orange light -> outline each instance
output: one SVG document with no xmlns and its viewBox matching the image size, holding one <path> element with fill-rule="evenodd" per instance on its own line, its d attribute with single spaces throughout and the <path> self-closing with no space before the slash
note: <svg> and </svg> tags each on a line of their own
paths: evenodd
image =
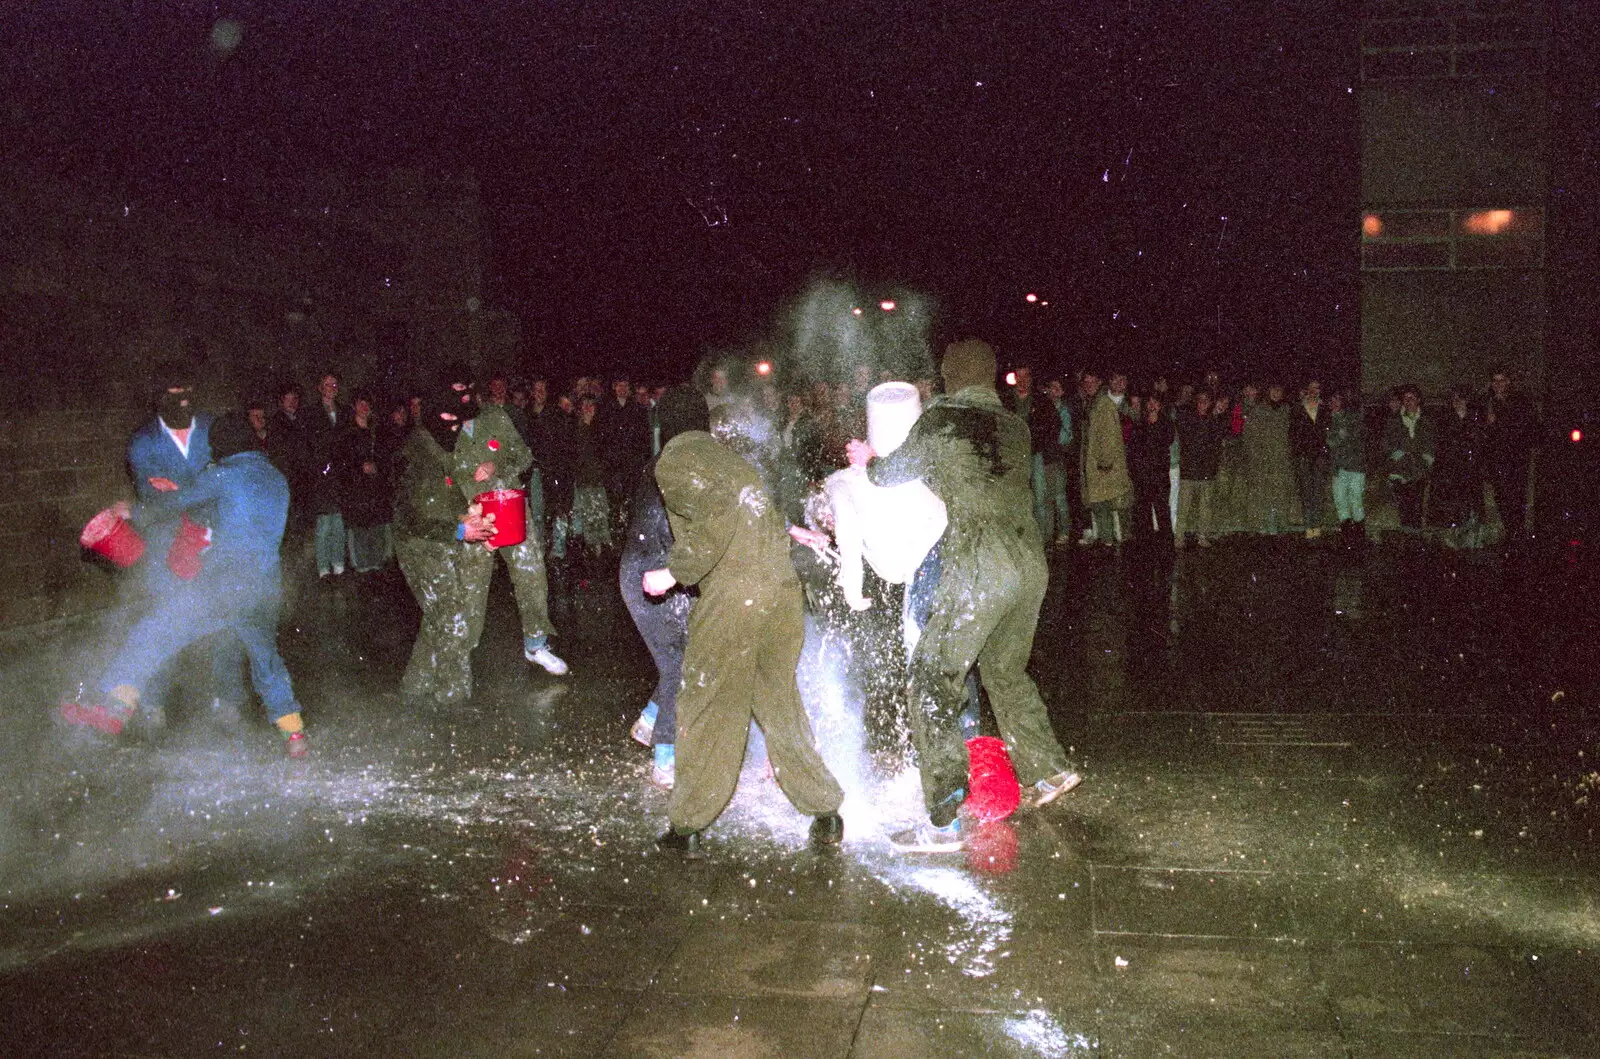
<svg viewBox="0 0 1600 1059">
<path fill-rule="evenodd" d="M 1574 443 L 1581 443 L 1583 440 L 1583 431 L 1579 428 L 1575 428 L 1570 431 L 1570 440 Z"/>
<path fill-rule="evenodd" d="M 1513 211 L 1506 209 L 1496 209 L 1472 212 L 1462 220 L 1463 230 L 1470 234 L 1479 235 L 1494 235 L 1502 233 L 1509 228 L 1515 217 Z"/>
<path fill-rule="evenodd" d="M 1363 216 L 1362 224 L 1362 235 L 1367 238 L 1377 238 L 1383 233 L 1383 222 L 1378 214 L 1370 213 Z"/>
<path fill-rule="evenodd" d="M 769 375 L 772 371 L 772 366 L 770 362 L 764 360 L 757 363 L 755 367 L 757 374 L 764 376 Z"/>
<path fill-rule="evenodd" d="M 1031 292 L 1025 295 L 1025 300 L 1029 303 L 1034 303 L 1039 300 L 1038 295 Z"/>
<path fill-rule="evenodd" d="M 896 303 L 892 300 L 887 299 L 880 301 L 879 308 L 883 311 L 887 312 L 892 311 L 896 308 Z"/>
</svg>

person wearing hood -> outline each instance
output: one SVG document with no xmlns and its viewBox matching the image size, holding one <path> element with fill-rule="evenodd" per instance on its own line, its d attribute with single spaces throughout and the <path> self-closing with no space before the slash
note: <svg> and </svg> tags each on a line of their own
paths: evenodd
<svg viewBox="0 0 1600 1059">
<path fill-rule="evenodd" d="M 104 700 L 101 705 L 62 704 L 62 716 L 70 723 L 119 735 L 140 706 L 140 692 L 165 662 L 189 644 L 221 631 L 242 644 L 248 656 L 253 685 L 283 737 L 290 757 L 305 757 L 307 749 L 300 708 L 276 643 L 282 588 L 280 551 L 289 504 L 289 484 L 263 452 L 256 449 L 249 426 L 243 420 L 219 420 L 207 441 L 216 462 L 189 482 L 163 492 L 164 500 L 183 511 L 212 507 L 210 543 L 197 574 L 190 580 L 174 579 L 178 587 L 160 597 L 155 607 L 134 626 L 103 677 Z"/>
<path fill-rule="evenodd" d="M 548 583 L 541 530 L 530 511 L 524 514 L 529 534 L 521 543 L 504 548 L 470 550 L 462 560 L 469 594 L 469 621 L 475 648 L 483 628 L 496 554 L 506 563 L 522 624 L 524 657 L 555 677 L 569 673 L 569 665 L 549 648 L 549 636 L 554 632 L 548 610 Z M 473 401 L 472 375 L 463 365 L 447 370 L 445 384 L 456 396 L 462 420 L 452 453 L 452 476 L 466 501 L 491 490 L 520 488 L 533 460 L 532 452 L 502 403 Z"/>
<path fill-rule="evenodd" d="M 469 579 L 484 572 L 481 544 L 494 536 L 494 526 L 468 498 L 456 479 L 453 455 L 462 421 L 470 409 L 448 383 L 434 386 L 423 396 L 420 420 L 400 452 L 395 514 L 395 550 L 403 575 L 422 611 L 422 623 L 400 686 L 403 699 L 409 703 L 454 703 L 466 700 L 472 693 L 471 654 L 475 636 L 471 621 L 474 588 Z"/>
<path fill-rule="evenodd" d="M 796 673 L 805 633 L 803 594 L 791 558 L 785 522 L 754 468 L 731 448 L 704 430 L 687 430 L 664 445 L 654 472 L 674 540 L 665 564 L 640 576 L 643 593 L 658 598 L 679 585 L 697 586 L 700 595 L 690 613 L 677 706 L 675 780 L 668 811 L 671 827 L 657 842 L 664 850 L 697 855 L 702 831 L 720 815 L 736 788 L 753 717 L 763 728 L 775 780 L 797 810 L 813 817 L 811 839 L 820 846 L 842 842 L 841 789 L 818 753 L 799 692 Z"/>
<path fill-rule="evenodd" d="M 644 572 L 667 565 L 674 541 L 669 517 L 655 477 L 658 455 L 647 462 L 637 480 L 630 505 L 630 517 L 621 555 L 619 581 L 622 598 L 658 669 L 658 681 L 649 702 L 632 728 L 632 737 L 654 749 L 653 778 L 659 786 L 672 787 L 675 773 L 676 705 L 688 635 L 689 614 L 695 598 L 687 588 L 678 587 L 655 599 L 644 595 L 642 583 Z M 678 387 L 665 394 L 655 408 L 663 447 L 678 435 L 691 431 L 709 431 L 709 415 L 704 397 L 691 387 Z"/>
<path fill-rule="evenodd" d="M 1024 790 L 1024 806 L 1042 807 L 1081 782 L 1054 734 L 1043 702 L 1026 669 L 1049 575 L 1032 502 L 1028 425 L 1005 410 L 994 387 L 996 356 L 988 344 L 970 339 L 949 346 L 941 366 L 947 393 L 928 402 L 902 445 L 881 456 L 865 441 L 850 442 L 850 463 L 865 467 L 873 484 L 892 487 L 920 478 L 944 504 L 949 522 L 939 543 L 940 571 L 933 604 L 911 660 L 912 732 L 928 815 L 927 823 L 891 836 L 899 851 L 945 852 L 963 849 L 959 812 L 965 799 L 969 765 L 959 718 L 967 697 L 965 679 L 975 663 Z"/>
</svg>

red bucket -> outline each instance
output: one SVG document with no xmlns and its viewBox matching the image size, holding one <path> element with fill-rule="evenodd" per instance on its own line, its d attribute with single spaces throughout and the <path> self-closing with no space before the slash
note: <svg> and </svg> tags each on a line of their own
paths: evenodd
<svg viewBox="0 0 1600 1059">
<path fill-rule="evenodd" d="M 522 543 L 526 538 L 526 492 L 520 489 L 500 489 L 478 494 L 474 499 L 474 503 L 481 505 L 484 516 L 493 515 L 496 532 L 488 542 L 494 548 L 513 546 Z"/>
<path fill-rule="evenodd" d="M 991 736 L 980 736 L 967 740 L 969 756 L 969 792 L 964 806 L 974 818 L 984 823 L 1002 820 L 1011 815 L 1020 805 L 1020 785 L 1003 739 Z"/>
<path fill-rule="evenodd" d="M 199 574 L 202 564 L 201 555 L 210 545 L 210 531 L 206 526 L 191 521 L 187 515 L 182 515 L 179 529 L 167 554 L 166 563 L 173 574 L 184 580 L 192 580 Z"/>
<path fill-rule="evenodd" d="M 129 567 L 139 560 L 145 550 L 145 543 L 126 519 L 121 518 L 111 509 L 106 509 L 97 514 L 83 529 L 80 535 L 80 545 L 103 556 L 119 567 Z"/>
</svg>

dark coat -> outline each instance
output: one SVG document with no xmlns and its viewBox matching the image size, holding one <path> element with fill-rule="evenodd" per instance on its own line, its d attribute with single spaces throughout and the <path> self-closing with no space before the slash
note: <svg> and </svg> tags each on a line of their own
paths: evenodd
<svg viewBox="0 0 1600 1059">
<path fill-rule="evenodd" d="M 1153 424 L 1144 418 L 1135 422 L 1127 447 L 1127 453 L 1130 475 L 1141 492 L 1147 492 L 1151 486 L 1167 487 L 1170 482 L 1171 448 L 1174 437 L 1174 427 L 1172 421 L 1162 414 Z"/>
<path fill-rule="evenodd" d="M 1291 456 L 1296 460 L 1317 463 L 1326 461 L 1328 454 L 1328 436 L 1331 414 L 1326 401 L 1318 403 L 1315 419 L 1309 414 L 1303 402 L 1295 402 L 1289 406 L 1289 444 Z"/>
<path fill-rule="evenodd" d="M 1175 428 L 1179 443 L 1180 479 L 1192 481 L 1213 481 L 1218 475 L 1223 438 L 1229 429 L 1225 420 L 1213 414 L 1201 416 L 1191 407 L 1180 409 L 1176 419 Z"/>
<path fill-rule="evenodd" d="M 306 423 L 305 446 L 307 454 L 308 504 L 317 515 L 339 512 L 341 496 L 346 486 L 346 468 L 342 460 L 343 433 L 352 418 L 347 406 L 336 404 L 332 418 L 319 402 L 308 409 L 302 409 L 298 417 Z"/>
<path fill-rule="evenodd" d="M 338 505 L 347 526 L 362 528 L 381 525 L 392 520 L 393 489 L 384 427 L 372 417 L 367 428 L 358 427 L 353 415 L 339 433 L 336 443 L 337 478 L 341 489 Z"/>
</svg>

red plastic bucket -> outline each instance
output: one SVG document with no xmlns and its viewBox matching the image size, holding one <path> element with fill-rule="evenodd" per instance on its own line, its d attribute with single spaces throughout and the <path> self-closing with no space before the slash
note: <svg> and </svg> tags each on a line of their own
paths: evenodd
<svg viewBox="0 0 1600 1059">
<path fill-rule="evenodd" d="M 179 579 L 192 580 L 199 574 L 202 564 L 201 553 L 210 546 L 209 531 L 206 526 L 191 521 L 186 515 L 182 515 L 179 530 L 167 554 L 166 561 L 169 568 Z"/>
<path fill-rule="evenodd" d="M 977 821 L 990 822 L 1002 820 L 1009 816 L 1018 808 L 1020 801 L 1020 785 L 1003 739 L 991 736 L 980 736 L 967 740 L 969 756 L 969 785 L 965 808 Z"/>
<path fill-rule="evenodd" d="M 129 567 L 140 559 L 145 549 L 145 543 L 128 521 L 117 516 L 114 510 L 106 509 L 97 514 L 84 528 L 80 535 L 80 546 L 100 554 L 119 567 Z"/>
<path fill-rule="evenodd" d="M 521 489 L 501 489 L 478 494 L 474 499 L 474 503 L 481 505 L 484 515 L 494 515 L 495 535 L 487 542 L 494 548 L 512 546 L 522 543 L 526 538 L 526 492 Z"/>
</svg>

